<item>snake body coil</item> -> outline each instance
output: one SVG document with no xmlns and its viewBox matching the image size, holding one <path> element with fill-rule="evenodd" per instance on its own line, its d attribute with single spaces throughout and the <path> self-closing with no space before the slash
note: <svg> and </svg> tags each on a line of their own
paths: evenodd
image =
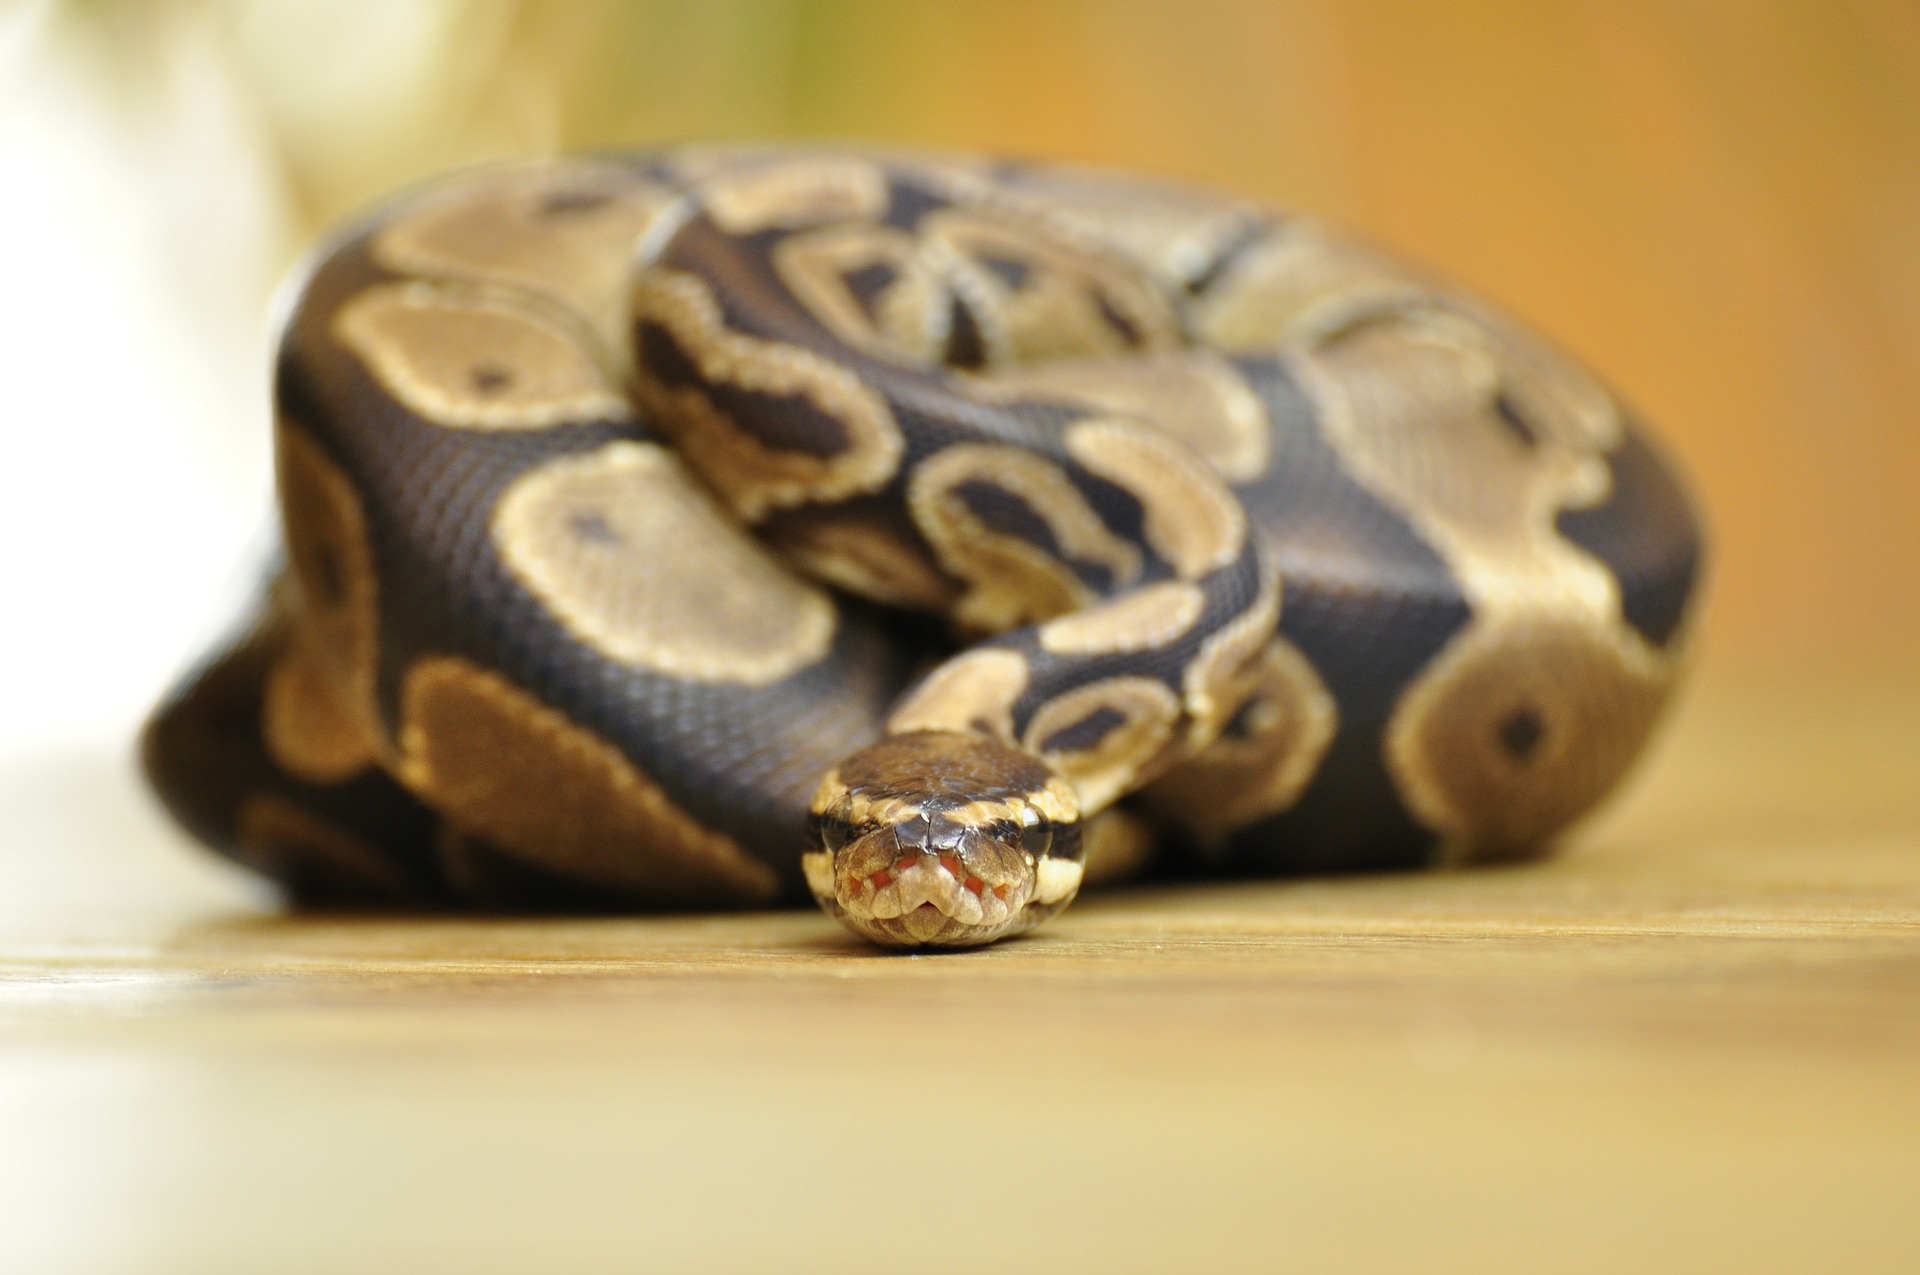
<svg viewBox="0 0 1920 1275">
<path fill-rule="evenodd" d="M 963 945 L 1026 929 L 1070 902 L 1087 871 L 1140 845 L 1141 814 L 1211 861 L 1242 872 L 1403 867 L 1521 853 L 1540 845 L 1602 798 L 1642 748 L 1679 671 L 1699 555 L 1698 529 L 1677 481 L 1613 398 L 1567 360 L 1483 306 L 1300 217 L 1138 178 L 958 157 L 770 147 L 563 158 L 462 173 L 401 198 L 336 240 L 307 274 L 282 337 L 274 401 L 287 566 L 251 627 L 160 707 L 145 738 L 149 776 L 188 829 L 313 901 L 752 906 L 811 895 L 855 929 L 885 944 Z"/>
</svg>

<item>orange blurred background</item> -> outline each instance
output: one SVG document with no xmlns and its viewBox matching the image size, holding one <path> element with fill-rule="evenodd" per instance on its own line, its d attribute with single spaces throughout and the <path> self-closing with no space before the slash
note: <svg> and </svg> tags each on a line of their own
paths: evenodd
<svg viewBox="0 0 1920 1275">
<path fill-rule="evenodd" d="M 14 285 L 2 311 L 22 372 L 23 419 L 66 410 L 72 382 L 102 367 L 80 332 L 102 314 L 116 366 L 155 363 L 154 388 L 45 447 L 50 463 L 76 463 L 118 445 L 144 475 L 115 496 L 125 519 L 153 529 L 130 566 L 123 532 L 19 564 L 51 590 L 106 573 L 135 581 L 113 605 L 150 616 L 151 655 L 131 658 L 103 612 L 91 664 L 123 670 L 93 718 L 125 722 L 195 647 L 240 543 L 266 510 L 264 313 L 272 284 L 317 229 L 399 184 L 450 165 L 512 152 L 706 137 L 831 136 L 1000 150 L 1154 169 L 1323 212 L 1472 285 L 1557 337 L 1637 402 L 1684 464 L 1705 504 L 1715 547 L 1704 651 L 1721 687 L 1822 673 L 1919 674 L 1920 478 L 1920 12 L 1907 0 L 920 0 L 472 0 L 0 1 L 0 156 L 28 187 L 67 202 L 31 226 L 33 200 L 0 217 L 0 264 Z M 17 545 L 57 513 L 28 503 L 0 511 L 0 532 Z M 18 724 L 42 730 L 74 701 L 65 687 Z M 65 633 L 38 655 L 53 658 L 88 640 Z"/>
</svg>

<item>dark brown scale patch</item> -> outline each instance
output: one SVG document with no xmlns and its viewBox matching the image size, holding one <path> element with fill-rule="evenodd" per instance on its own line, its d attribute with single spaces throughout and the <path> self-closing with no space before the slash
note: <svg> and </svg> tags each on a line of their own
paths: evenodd
<svg viewBox="0 0 1920 1275">
<path fill-rule="evenodd" d="M 1086 716 L 1048 736 L 1039 743 L 1040 751 L 1050 753 L 1087 751 L 1096 748 L 1112 731 L 1125 725 L 1129 719 L 1122 713 L 1109 707 L 1101 707 Z"/>
<path fill-rule="evenodd" d="M 672 388 L 703 387 L 705 383 L 696 366 L 669 331 L 656 324 L 642 323 L 637 333 L 637 343 L 640 360 L 652 376 L 663 385 Z"/>
<path fill-rule="evenodd" d="M 801 395 L 785 396 L 744 390 L 730 384 L 708 386 L 705 392 L 714 405 L 731 418 L 739 428 L 773 449 L 794 452 L 824 459 L 844 453 L 852 443 L 845 425 L 836 417 L 820 409 L 811 399 Z"/>
<path fill-rule="evenodd" d="M 696 388 L 739 429 L 772 449 L 794 452 L 825 459 L 846 452 L 852 443 L 846 425 L 803 395 L 774 395 L 725 383 L 706 383 L 694 363 L 665 328 L 650 323 L 640 325 L 637 344 L 641 361 L 654 378 L 669 388 Z"/>
<path fill-rule="evenodd" d="M 1546 728 L 1539 714 L 1531 708 L 1522 708 L 1508 715 L 1498 726 L 1497 735 L 1501 745 L 1511 757 L 1524 764 L 1532 758 L 1546 734 Z"/>
<path fill-rule="evenodd" d="M 878 322 L 878 307 L 885 290 L 895 282 L 898 276 L 896 270 L 890 265 L 883 263 L 873 263 L 841 275 L 843 284 L 872 322 Z"/>
<path fill-rule="evenodd" d="M 871 796 L 924 794 L 931 790 L 987 801 L 1026 796 L 1042 789 L 1053 774 L 1040 760 L 984 736 L 929 731 L 897 735 L 857 754 L 841 766 L 841 780 L 849 790 L 866 792 Z"/>
<path fill-rule="evenodd" d="M 987 480 L 971 480 L 955 485 L 953 493 L 971 514 L 987 527 L 1025 541 L 1063 562 L 1092 587 L 1103 591 L 1112 585 L 1112 571 L 1104 565 L 1067 559 L 1049 524 L 1018 495 Z"/>
<path fill-rule="evenodd" d="M 948 328 L 943 360 L 947 366 L 972 370 L 986 366 L 986 350 L 984 337 L 970 308 L 957 296 L 950 296 Z"/>
<path fill-rule="evenodd" d="M 981 479 L 962 482 L 952 489 L 953 493 L 972 515 L 983 524 L 1005 534 L 1012 535 L 1042 548 L 1057 557 L 1059 549 L 1050 525 L 1018 495 L 990 481 Z"/>
</svg>

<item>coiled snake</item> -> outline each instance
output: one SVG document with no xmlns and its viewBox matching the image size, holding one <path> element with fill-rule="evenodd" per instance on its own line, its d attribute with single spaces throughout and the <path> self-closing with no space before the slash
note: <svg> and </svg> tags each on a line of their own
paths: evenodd
<svg viewBox="0 0 1920 1275">
<path fill-rule="evenodd" d="M 315 902 L 754 906 L 811 896 L 858 932 L 889 945 L 969 945 L 1027 929 L 1071 902 L 1084 876 L 1138 856 L 1148 827 L 1235 872 L 1401 867 L 1509 855 L 1539 846 L 1605 795 L 1640 750 L 1676 679 L 1700 554 L 1697 526 L 1675 477 L 1613 398 L 1571 363 L 1483 305 L 1304 218 L 1189 189 L 1086 170 L 958 157 L 773 147 L 587 156 L 511 164 L 453 176 L 402 197 L 339 237 L 307 270 L 281 337 L 274 404 L 286 566 L 248 630 L 176 690 L 148 725 L 144 761 L 167 805 L 194 834 Z"/>
</svg>

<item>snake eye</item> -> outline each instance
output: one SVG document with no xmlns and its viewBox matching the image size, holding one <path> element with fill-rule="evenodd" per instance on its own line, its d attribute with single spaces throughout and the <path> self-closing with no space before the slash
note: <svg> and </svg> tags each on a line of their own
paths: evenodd
<svg viewBox="0 0 1920 1275">
<path fill-rule="evenodd" d="M 844 794 L 824 813 L 816 817 L 816 829 L 818 837 L 824 848 L 830 852 L 837 852 L 851 838 L 851 794 Z"/>
<path fill-rule="evenodd" d="M 1043 856 L 1049 851 L 1053 838 L 1053 826 L 1030 807 L 1021 811 L 1021 841 L 1023 849 L 1036 856 Z"/>
</svg>

